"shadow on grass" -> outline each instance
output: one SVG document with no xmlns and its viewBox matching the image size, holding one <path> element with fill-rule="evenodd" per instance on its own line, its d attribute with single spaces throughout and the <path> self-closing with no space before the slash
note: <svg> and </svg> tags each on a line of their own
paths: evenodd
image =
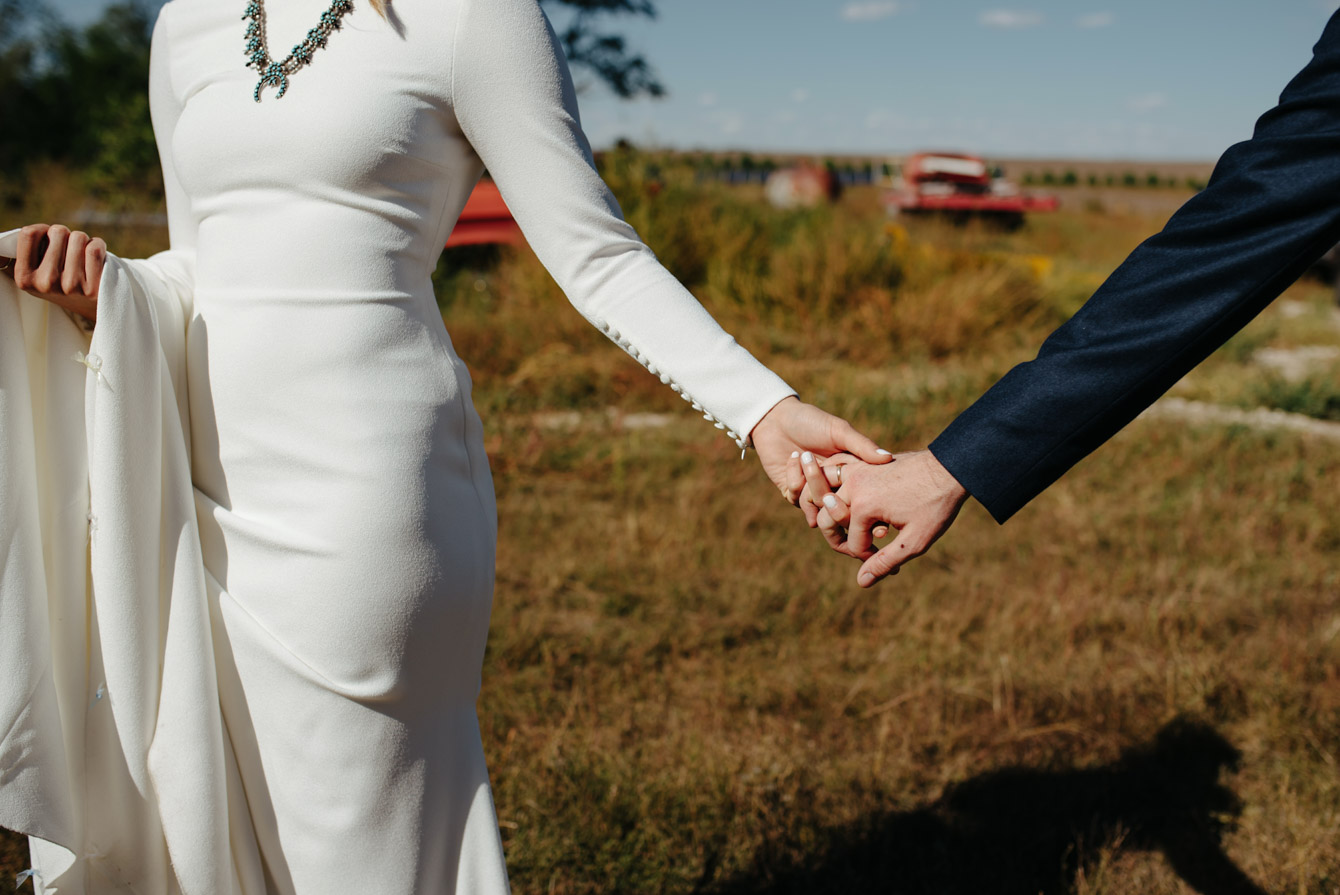
<svg viewBox="0 0 1340 895">
<path fill-rule="evenodd" d="M 0 891 L 5 891 L 6 883 L 14 880 L 16 875 L 30 867 L 28 842 L 26 837 L 14 833 L 7 829 L 0 828 Z"/>
<path fill-rule="evenodd" d="M 1072 891 L 1081 872 L 1092 872 L 1106 846 L 1161 852 L 1174 872 L 1191 888 L 1205 895 L 1265 895 L 1223 851 L 1222 835 L 1242 811 L 1238 798 L 1218 781 L 1222 771 L 1235 769 L 1241 754 L 1212 727 L 1180 719 L 1163 728 L 1152 742 L 1129 749 L 1115 762 L 1090 769 L 1050 770 L 1010 768 L 988 773 L 953 787 L 941 799 L 916 811 L 881 813 L 821 835 L 822 845 L 800 859 L 780 844 L 761 848 L 747 872 L 703 887 L 714 895 L 782 895 L 786 893 L 907 893 L 913 895 L 988 895 L 992 893 L 1059 895 Z"/>
</svg>

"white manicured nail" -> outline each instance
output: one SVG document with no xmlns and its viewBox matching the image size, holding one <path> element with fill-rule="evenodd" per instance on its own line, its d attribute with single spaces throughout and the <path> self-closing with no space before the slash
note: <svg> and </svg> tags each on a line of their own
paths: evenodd
<svg viewBox="0 0 1340 895">
<path fill-rule="evenodd" d="M 838 502 L 835 496 L 831 494 L 826 494 L 822 499 L 823 504 L 827 509 L 831 510 L 836 508 Z"/>
<path fill-rule="evenodd" d="M 876 453 L 880 455 L 888 456 L 892 456 L 892 453 L 886 450 L 882 449 L 877 449 Z"/>
<path fill-rule="evenodd" d="M 801 457 L 802 463 L 809 464 L 814 462 L 813 454 L 807 451 L 803 453 L 802 452 Z"/>
<path fill-rule="evenodd" d="M 800 457 L 800 452 L 796 451 L 792 452 L 791 457 L 793 459 Z"/>
</svg>

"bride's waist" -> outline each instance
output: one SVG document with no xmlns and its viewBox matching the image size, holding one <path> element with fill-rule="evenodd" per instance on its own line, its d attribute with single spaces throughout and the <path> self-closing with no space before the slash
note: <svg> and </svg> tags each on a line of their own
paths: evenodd
<svg viewBox="0 0 1340 895">
<path fill-rule="evenodd" d="M 284 260 L 260 259 L 250 262 L 217 262 L 206 256 L 197 260 L 192 288 L 198 303 L 201 299 L 224 298 L 248 301 L 345 303 L 351 301 L 427 301 L 435 305 L 429 271 L 416 266 L 392 263 L 391 259 L 377 257 L 361 260 L 347 260 L 337 267 L 330 264 L 313 264 L 301 259 Z"/>
<path fill-rule="evenodd" d="M 192 317 L 188 325 L 188 354 L 194 362 L 206 357 L 225 365 L 220 369 L 236 373 L 243 369 L 281 375 L 294 366 L 310 370 L 344 369 L 362 363 L 401 365 L 429 359 L 439 361 L 454 354 L 430 286 L 416 294 L 394 290 L 269 288 L 259 289 L 231 286 L 214 287 L 206 283 L 197 288 Z"/>
<path fill-rule="evenodd" d="M 282 300 L 315 299 L 342 301 L 360 297 L 379 299 L 431 296 L 430 276 L 442 247 L 424 248 L 417 239 L 393 229 L 383 234 L 365 234 L 356 239 L 311 231 L 288 234 L 286 238 L 263 233 L 233 232 L 225 236 L 217 232 L 203 233 L 196 249 L 194 286 L 197 293 Z"/>
<path fill-rule="evenodd" d="M 197 277 L 193 291 L 195 308 L 213 313 L 253 313 L 271 310 L 282 312 L 286 309 L 308 313 L 318 313 L 323 309 L 346 312 L 356 310 L 356 306 L 382 306 L 436 309 L 436 301 L 431 284 L 426 278 L 417 283 L 410 282 L 389 288 L 384 284 L 343 281 L 325 281 L 324 277 L 310 282 L 296 283 L 274 282 L 254 283 L 238 282 L 236 278 L 219 281 L 207 277 Z"/>
</svg>

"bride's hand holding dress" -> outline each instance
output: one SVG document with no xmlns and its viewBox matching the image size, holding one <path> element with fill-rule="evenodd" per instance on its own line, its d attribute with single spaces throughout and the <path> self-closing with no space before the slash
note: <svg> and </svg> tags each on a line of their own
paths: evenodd
<svg viewBox="0 0 1340 895">
<path fill-rule="evenodd" d="M 73 230 L 61 225 L 34 224 L 23 228 L 19 235 L 17 257 L 13 259 L 0 259 L 0 270 L 11 276 L 18 288 L 91 321 L 96 321 L 98 289 L 107 254 L 105 242 L 82 231 Z"/>
</svg>

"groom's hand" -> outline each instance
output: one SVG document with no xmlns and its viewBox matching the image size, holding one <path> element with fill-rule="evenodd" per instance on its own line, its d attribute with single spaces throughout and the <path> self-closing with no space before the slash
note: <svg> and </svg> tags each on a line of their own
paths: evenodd
<svg viewBox="0 0 1340 895">
<path fill-rule="evenodd" d="M 825 494 L 820 498 L 823 508 L 816 521 L 831 545 L 837 551 L 865 560 L 857 575 L 860 586 L 869 587 L 888 575 L 895 574 L 905 563 L 925 553 L 951 525 L 969 494 L 928 450 L 895 455 L 892 461 L 879 467 L 856 463 L 843 466 L 842 485 L 836 494 Z M 899 531 L 896 538 L 881 549 L 874 549 L 873 530 L 884 523 Z"/>
</svg>

